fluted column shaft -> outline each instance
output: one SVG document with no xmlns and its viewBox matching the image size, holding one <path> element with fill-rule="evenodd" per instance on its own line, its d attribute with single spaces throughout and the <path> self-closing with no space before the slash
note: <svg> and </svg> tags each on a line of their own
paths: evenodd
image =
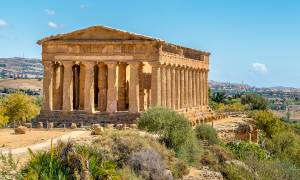
<svg viewBox="0 0 300 180">
<path fill-rule="evenodd" d="M 176 92 L 177 94 L 176 81 L 176 70 L 174 66 L 171 66 L 171 108 L 176 109 L 177 101 Z"/>
<path fill-rule="evenodd" d="M 161 68 L 161 106 L 166 107 L 167 107 L 166 94 L 167 94 L 166 91 L 167 87 L 166 78 L 166 69 L 165 65 L 162 65 Z"/>
<path fill-rule="evenodd" d="M 208 106 L 209 97 L 207 96 L 209 96 L 208 91 L 208 87 L 209 89 L 208 84 L 208 70 L 206 70 L 205 73 L 205 105 Z"/>
<path fill-rule="evenodd" d="M 189 99 L 189 80 L 188 76 L 189 78 L 189 73 L 188 68 L 185 68 L 184 83 L 185 100 L 184 102 L 185 106 L 184 106 L 185 108 L 188 107 Z"/>
<path fill-rule="evenodd" d="M 201 82 L 200 80 L 201 88 L 201 95 L 200 93 L 201 97 L 201 106 L 204 106 L 204 93 L 205 89 L 204 84 L 204 73 L 203 68 L 200 72 L 200 78 Z"/>
<path fill-rule="evenodd" d="M 140 112 L 139 111 L 140 106 L 139 103 L 139 73 L 140 63 L 138 62 L 133 62 L 129 64 L 130 70 L 130 74 L 129 91 L 129 112 L 134 113 Z"/>
<path fill-rule="evenodd" d="M 119 67 L 118 71 L 119 75 L 118 76 L 118 105 L 118 110 L 123 111 L 127 110 L 126 109 L 126 63 L 119 63 Z"/>
<path fill-rule="evenodd" d="M 176 89 L 175 94 L 175 109 L 180 109 L 181 97 L 181 90 L 180 83 L 181 85 L 181 80 L 180 76 L 181 76 L 180 68 L 178 67 L 176 67 L 175 70 L 175 91 Z"/>
<path fill-rule="evenodd" d="M 196 106 L 199 107 L 200 105 L 200 73 L 198 68 L 196 71 Z"/>
<path fill-rule="evenodd" d="M 107 106 L 106 111 L 110 113 L 116 112 L 117 110 L 117 97 L 118 93 L 117 88 L 117 70 L 116 66 L 117 66 L 116 62 L 106 62 L 107 66 L 108 75 L 107 80 L 108 87 L 107 92 Z"/>
<path fill-rule="evenodd" d="M 99 65 L 98 63 L 98 88 L 99 86 L 98 102 L 99 110 L 103 112 L 104 111 L 106 111 L 107 103 L 107 67 L 104 63 L 100 63 Z"/>
<path fill-rule="evenodd" d="M 180 108 L 181 108 L 185 107 L 185 73 L 184 68 L 181 67 L 180 70 Z"/>
<path fill-rule="evenodd" d="M 60 64 L 56 64 L 55 66 L 54 64 L 53 81 L 53 93 L 52 91 L 53 97 L 53 109 L 56 110 L 61 110 L 62 108 L 62 104 L 63 98 L 62 100 L 63 80 L 63 69 L 61 65 Z"/>
<path fill-rule="evenodd" d="M 73 69 L 72 71 L 73 62 L 65 61 L 67 62 L 63 62 L 64 69 L 63 88 L 63 110 L 68 111 L 72 111 L 73 109 Z"/>
<path fill-rule="evenodd" d="M 192 69 L 192 73 L 193 83 L 193 90 L 192 88 L 193 92 L 193 107 L 196 107 L 197 105 L 197 99 L 196 95 L 197 97 L 196 87 L 197 83 L 196 85 L 196 70 L 194 69 Z"/>
<path fill-rule="evenodd" d="M 171 67 L 169 66 L 167 66 L 166 71 L 166 76 L 167 74 L 166 81 L 167 86 L 166 89 L 166 97 L 167 107 L 169 108 L 173 107 L 171 106 L 172 102 L 172 93 L 171 80 L 172 82 L 171 77 Z"/>
<path fill-rule="evenodd" d="M 192 69 L 189 69 L 188 72 L 189 72 L 188 75 L 188 97 L 189 95 L 188 103 L 188 107 L 193 107 L 193 82 Z"/>
<path fill-rule="evenodd" d="M 94 101 L 94 88 L 95 90 L 94 83 L 94 74 L 95 76 L 94 70 L 95 62 L 85 62 L 84 64 L 86 69 L 85 78 L 85 87 L 84 96 L 85 94 L 84 103 L 84 110 L 89 113 L 93 113 L 94 111 L 94 106 L 95 108 Z"/>
<path fill-rule="evenodd" d="M 53 109 L 53 100 L 52 96 L 53 86 L 53 63 L 51 62 L 43 62 L 44 68 L 44 72 L 43 89 L 43 110 L 50 111 L 54 110 Z"/>
<path fill-rule="evenodd" d="M 139 63 L 138 70 L 139 86 L 139 111 L 144 111 L 145 109 L 145 103 L 144 98 L 145 94 L 144 89 L 144 78 L 143 65 L 144 67 L 143 63 Z"/>
<path fill-rule="evenodd" d="M 152 69 L 151 86 L 151 102 L 152 106 L 161 106 L 161 71 L 160 64 L 150 64 L 152 65 Z"/>
</svg>

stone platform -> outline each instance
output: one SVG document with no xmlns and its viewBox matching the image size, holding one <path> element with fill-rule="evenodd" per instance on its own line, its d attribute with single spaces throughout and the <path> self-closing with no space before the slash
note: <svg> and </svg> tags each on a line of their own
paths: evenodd
<svg viewBox="0 0 300 180">
<path fill-rule="evenodd" d="M 78 111 L 72 111 L 68 112 L 64 111 L 53 111 L 49 112 L 45 111 L 42 111 L 39 116 L 35 119 L 33 123 L 42 122 L 45 124 L 48 123 L 54 123 L 54 126 L 57 127 L 64 125 L 67 127 L 72 123 L 75 123 L 81 126 L 82 122 L 84 126 L 98 123 L 99 124 L 132 124 L 136 123 L 136 119 L 139 117 L 140 113 L 128 113 L 127 111 L 121 112 L 108 113 L 106 112 L 98 112 L 91 114 L 92 113 L 87 113 L 84 111 L 76 110 Z"/>
</svg>

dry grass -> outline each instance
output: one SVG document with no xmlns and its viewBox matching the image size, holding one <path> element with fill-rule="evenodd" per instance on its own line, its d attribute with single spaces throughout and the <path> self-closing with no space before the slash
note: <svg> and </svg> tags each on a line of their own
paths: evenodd
<svg viewBox="0 0 300 180">
<path fill-rule="evenodd" d="M 48 140 L 52 138 L 58 137 L 67 133 L 71 131 L 72 130 L 64 129 L 55 129 L 51 130 L 37 129 L 28 129 L 26 133 L 27 134 L 14 134 L 14 130 L 12 129 L 0 129 L 0 148 L 15 148 L 28 146 Z"/>
<path fill-rule="evenodd" d="M 42 81 L 38 81 L 37 79 L 17 79 L 15 80 L 11 79 L 8 79 L 4 80 L 0 80 L 0 88 L 5 88 L 22 89 L 42 89 Z"/>
</svg>

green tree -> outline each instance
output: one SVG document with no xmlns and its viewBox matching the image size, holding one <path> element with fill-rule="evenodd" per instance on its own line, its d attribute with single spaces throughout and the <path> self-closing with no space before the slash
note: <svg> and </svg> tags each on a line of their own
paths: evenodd
<svg viewBox="0 0 300 180">
<path fill-rule="evenodd" d="M 268 105 L 268 103 L 266 99 L 261 96 L 260 96 L 256 94 L 247 94 L 243 96 L 242 95 L 241 102 L 243 105 L 247 105 L 249 106 L 251 110 L 266 110 Z"/>
<path fill-rule="evenodd" d="M 4 115 L 8 117 L 9 122 L 14 122 L 14 121 L 20 124 L 22 124 L 22 123 L 30 120 L 34 117 L 39 113 L 39 109 L 34 103 L 34 101 L 32 97 L 26 95 L 26 94 L 17 92 L 19 93 L 14 93 L 9 95 L 4 99 L 3 103 Z"/>
</svg>

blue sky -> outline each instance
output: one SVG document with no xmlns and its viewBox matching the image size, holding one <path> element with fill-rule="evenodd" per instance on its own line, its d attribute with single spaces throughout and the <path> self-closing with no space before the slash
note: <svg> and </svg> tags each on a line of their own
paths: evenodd
<svg viewBox="0 0 300 180">
<path fill-rule="evenodd" d="M 25 0 L 1 0 L 0 11 L 0 57 L 24 56 L 41 58 L 41 48 L 36 44 L 37 40 L 49 35 L 68 32 L 81 28 L 99 24 L 160 38 L 178 44 L 211 52 L 211 64 L 210 79 L 219 81 L 242 82 L 257 86 L 287 86 L 300 87 L 300 1 L 294 0 L 187 0 L 129 0 L 125 1 L 117 0 L 71 0 Z"/>
</svg>

